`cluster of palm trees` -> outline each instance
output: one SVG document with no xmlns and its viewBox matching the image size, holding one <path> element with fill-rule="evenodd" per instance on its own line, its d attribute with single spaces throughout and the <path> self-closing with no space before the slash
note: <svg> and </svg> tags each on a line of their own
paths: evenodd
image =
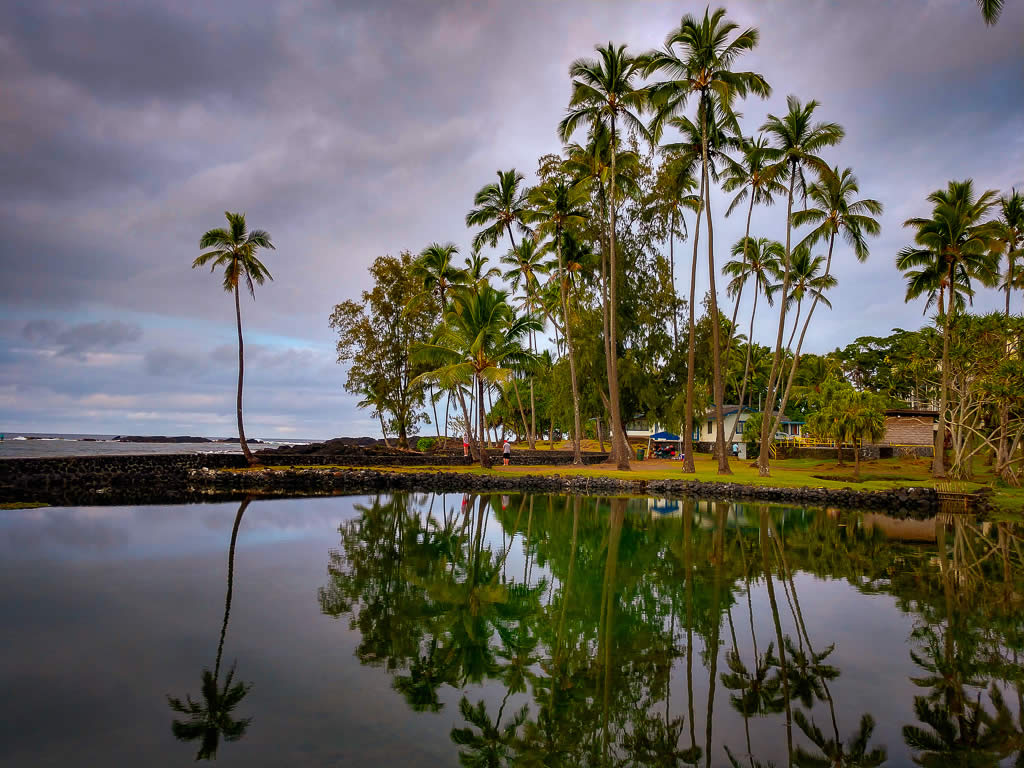
<svg viewBox="0 0 1024 768">
<path fill-rule="evenodd" d="M 699 404 L 711 403 L 721 426 L 732 358 L 742 343 L 736 318 L 745 287 L 752 283 L 754 298 L 749 331 L 755 328 L 758 296 L 779 307 L 778 330 L 766 383 L 759 392 L 771 417 L 762 420 L 761 474 L 769 474 L 768 451 L 792 392 L 806 334 L 819 303 L 831 307 L 826 292 L 835 287 L 834 257 L 844 257 L 844 245 L 858 261 L 867 258 L 867 237 L 879 233 L 880 202 L 862 198 L 852 170 L 829 165 L 820 154 L 841 141 L 844 131 L 838 124 L 816 120 L 817 102 L 788 97 L 786 113 L 768 116 L 757 136 L 744 136 L 735 107 L 746 96 L 768 97 L 771 88 L 762 75 L 737 68 L 741 56 L 758 45 L 757 29 L 741 29 L 719 9 L 700 16 L 685 15 L 658 50 L 635 55 L 624 45 L 598 45 L 595 58 L 580 58 L 570 65 L 571 97 L 557 133 L 565 144 L 563 154 L 541 158 L 538 183 L 527 190 L 522 173 L 510 168 L 478 191 L 465 223 L 474 229 L 473 254 L 464 271 L 453 266 L 454 244 L 425 248 L 419 261 L 424 289 L 436 291 L 442 308 L 437 342 L 420 356 L 440 363 L 432 376 L 448 387 L 468 386 L 471 372 L 492 382 L 528 378 L 534 411 L 532 363 L 536 361 L 538 324 L 549 324 L 568 361 L 574 458 L 579 462 L 582 431 L 580 357 L 601 358 L 605 369 L 596 389 L 611 429 L 611 460 L 621 469 L 629 469 L 621 380 L 623 286 L 643 276 L 636 274 L 636 221 L 656 218 L 668 247 L 672 345 L 681 346 L 677 308 L 688 306 L 685 401 L 683 410 L 684 470 L 692 472 L 695 413 Z M 488 272 L 479 248 L 506 242 L 509 249 L 501 259 L 524 319 L 511 309 L 512 296 L 499 291 L 493 297 L 508 308 L 494 314 L 491 323 L 520 324 L 529 340 L 515 367 L 453 365 L 454 357 L 439 350 L 457 342 L 445 325 L 467 316 L 469 297 L 480 293 Z M 721 315 L 712 205 L 714 183 L 733 196 L 725 216 L 745 206 L 746 230 L 725 267 L 728 294 L 736 299 L 730 321 Z M 710 376 L 697 382 L 697 267 L 702 231 L 707 255 Z M 750 232 L 753 208 L 786 199 L 785 240 L 780 243 Z M 688 302 L 677 298 L 675 285 L 675 239 L 687 235 L 693 243 Z M 581 350 L 585 319 L 597 307 L 600 312 L 600 351 Z M 750 371 L 756 345 L 748 336 L 743 372 L 732 391 L 753 402 Z M 725 430 L 717 429 L 715 449 L 720 474 L 730 473 Z M 472 326 L 472 339 L 500 338 L 501 334 Z M 537 438 L 535 415 L 526 431 L 531 447 Z M 457 351 L 461 361 L 481 352 L 481 341 L 475 354 L 466 347 Z M 642 212 L 623 223 L 623 213 L 630 205 Z M 793 232 L 804 225 L 811 229 L 797 241 Z M 449 290 L 462 282 L 476 288 Z M 572 139 L 585 130 L 584 144 Z"/>
</svg>

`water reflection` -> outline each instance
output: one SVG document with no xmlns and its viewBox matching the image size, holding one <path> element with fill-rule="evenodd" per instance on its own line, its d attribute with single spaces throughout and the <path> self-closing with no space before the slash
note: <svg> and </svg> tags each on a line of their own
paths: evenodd
<svg viewBox="0 0 1024 768">
<path fill-rule="evenodd" d="M 236 742 L 244 736 L 251 721 L 251 717 L 236 719 L 233 712 L 250 690 L 252 684 L 234 680 L 236 668 L 234 662 L 227 672 L 222 685 L 220 679 L 223 650 L 229 620 L 234 580 L 234 558 L 238 532 L 244 514 L 250 502 L 248 498 L 241 502 L 235 517 L 230 540 L 224 613 L 213 672 L 205 668 L 201 672 L 200 698 L 194 700 L 189 693 L 184 700 L 167 695 L 167 702 L 174 712 L 185 716 L 185 719 L 173 719 L 171 725 L 172 732 L 178 740 L 188 742 L 200 742 L 195 760 L 206 760 L 215 759 L 220 741 Z"/>
<path fill-rule="evenodd" d="M 357 657 L 389 675 L 394 689 L 414 712 L 435 713 L 443 710 L 446 687 L 458 692 L 458 706 L 449 735 L 464 766 L 721 765 L 880 766 L 895 752 L 923 766 L 1024 764 L 1021 600 L 1024 566 L 1021 530 L 1007 523 L 987 523 L 962 515 L 905 526 L 878 515 L 794 510 L 766 506 L 684 501 L 667 511 L 651 509 L 646 500 L 537 496 L 400 497 L 377 496 L 340 528 L 340 546 L 329 553 L 328 582 L 317 594 L 324 614 L 348 618 L 360 635 Z M 843 648 L 842 626 L 825 620 L 818 588 L 826 582 L 845 582 L 862 596 L 857 605 L 869 619 L 872 597 L 887 596 L 914 620 L 905 648 Z M 878 696 L 913 685 L 913 723 L 876 722 L 864 699 L 836 698 L 844 673 L 863 676 L 872 659 L 895 649 L 920 670 L 908 681 L 872 680 Z M 902 732 L 903 742 L 884 743 L 878 734 Z"/>
</svg>

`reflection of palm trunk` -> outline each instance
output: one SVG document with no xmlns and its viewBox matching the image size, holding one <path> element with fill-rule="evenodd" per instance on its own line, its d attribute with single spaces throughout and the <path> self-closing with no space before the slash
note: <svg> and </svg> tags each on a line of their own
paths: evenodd
<svg viewBox="0 0 1024 768">
<path fill-rule="evenodd" d="M 724 559 L 723 542 L 725 526 L 725 515 L 728 508 L 727 504 L 715 503 L 716 516 L 713 545 L 714 573 L 713 580 L 713 607 L 712 612 L 714 624 L 709 645 L 710 663 L 710 672 L 706 727 L 705 765 L 709 767 L 711 759 L 714 699 L 716 686 L 721 622 L 719 613 L 721 593 L 721 573 Z"/>
<path fill-rule="evenodd" d="M 245 498 L 241 503 L 237 511 L 232 531 L 229 549 L 227 585 L 224 614 L 216 658 L 214 674 L 214 680 L 218 681 L 223 648 L 229 617 L 232 598 L 234 569 L 234 557 L 238 531 L 243 515 L 251 500 L 250 498 Z"/>
<path fill-rule="evenodd" d="M 684 562 L 686 570 L 687 590 L 686 613 L 687 635 L 687 677 L 688 711 L 690 730 L 691 751 L 696 748 L 695 735 L 693 686 L 693 612 L 694 592 L 693 569 L 692 534 L 692 525 L 694 510 L 694 503 L 691 499 L 684 502 L 683 516 L 684 544 Z"/>
<path fill-rule="evenodd" d="M 793 748 L 792 743 L 792 714 L 791 710 L 787 663 L 779 614 L 771 572 L 771 565 L 768 555 L 768 507 L 761 507 L 760 514 L 760 541 L 762 556 L 762 563 L 772 612 L 779 652 L 785 704 L 788 764 L 792 765 Z"/>
<path fill-rule="evenodd" d="M 567 578 L 562 590 L 562 603 L 559 622 L 555 655 L 555 666 L 557 670 L 560 660 L 560 655 L 562 648 L 567 607 L 569 595 L 571 588 L 576 555 L 581 498 L 577 495 L 573 499 L 573 525 L 571 541 L 570 559 L 568 569 Z"/>
<path fill-rule="evenodd" d="M 613 497 L 610 501 L 611 511 L 609 521 L 609 535 L 604 578 L 603 601 L 604 624 L 602 653 L 604 668 L 603 714 L 604 758 L 607 763 L 609 746 L 608 729 L 608 721 L 610 702 L 611 674 L 611 656 L 612 633 L 614 622 L 615 584 L 618 554 L 627 499 Z"/>
<path fill-rule="evenodd" d="M 946 525 L 945 521 L 939 521 L 936 527 L 937 539 L 946 615 L 946 624 L 944 638 L 944 652 L 947 669 L 953 670 L 954 646 L 952 623 L 954 619 L 954 611 L 951 575 L 951 568 L 946 547 Z M 950 712 L 960 718 L 963 712 L 963 698 L 962 691 L 954 691 L 950 705 Z"/>
</svg>

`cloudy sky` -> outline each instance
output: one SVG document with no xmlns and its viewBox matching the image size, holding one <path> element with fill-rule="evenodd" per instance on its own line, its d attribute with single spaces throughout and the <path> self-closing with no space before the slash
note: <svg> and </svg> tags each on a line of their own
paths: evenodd
<svg viewBox="0 0 1024 768">
<path fill-rule="evenodd" d="M 265 258 L 275 278 L 242 306 L 247 340 L 246 415 L 250 436 L 315 438 L 376 433 L 378 428 L 345 392 L 327 319 L 334 304 L 367 288 L 366 266 L 378 255 L 420 249 L 434 239 L 469 245 L 463 219 L 474 192 L 500 168 L 517 167 L 532 176 L 538 155 L 558 149 L 555 128 L 569 98 L 568 64 L 605 40 L 642 50 L 659 45 L 683 12 L 704 10 L 681 2 L 329 2 L 321 0 L 234 1 L 14 0 L 0 11 L 0 431 L 234 435 L 235 334 L 232 302 L 209 272 L 190 270 L 200 233 L 223 222 L 224 209 L 245 211 L 251 224 L 271 231 L 278 249 Z M 788 93 L 821 101 L 820 118 L 841 122 L 848 136 L 828 159 L 856 170 L 863 193 L 886 204 L 882 231 L 865 266 L 837 253 L 840 286 L 808 347 L 823 352 L 856 337 L 922 324 L 921 305 L 906 306 L 893 255 L 908 240 L 901 221 L 928 212 L 923 197 L 952 178 L 973 177 L 980 188 L 1024 188 L 1024 3 L 1011 0 L 997 27 L 984 26 L 974 0 L 909 0 L 849 2 L 730 2 L 729 17 L 761 30 L 761 44 L 743 63 L 764 74 L 774 88 L 770 100 L 743 104 L 745 131 L 754 131 L 768 112 L 781 112 Z M 783 207 L 755 215 L 754 232 L 779 238 L 784 232 Z M 725 246 L 742 233 L 739 219 L 716 223 L 716 240 Z M 976 304 L 995 309 L 1000 299 L 984 294 Z M 769 339 L 767 324 L 754 337 Z"/>
</svg>

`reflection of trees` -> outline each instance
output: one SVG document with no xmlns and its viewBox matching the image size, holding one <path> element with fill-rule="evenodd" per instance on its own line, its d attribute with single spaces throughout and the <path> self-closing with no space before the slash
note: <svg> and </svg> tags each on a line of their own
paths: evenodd
<svg viewBox="0 0 1024 768">
<path fill-rule="evenodd" d="M 234 681 L 235 664 L 228 670 L 222 686 L 220 682 L 220 669 L 233 592 L 235 546 L 241 520 L 251 500 L 247 498 L 239 505 L 233 525 L 229 547 L 226 595 L 224 613 L 213 673 L 206 669 L 202 671 L 201 694 L 197 701 L 187 694 L 184 701 L 168 695 L 167 700 L 172 711 L 187 716 L 186 720 L 172 719 L 172 732 L 179 741 L 199 741 L 196 760 L 215 759 L 221 737 L 227 742 L 237 741 L 243 737 L 252 718 L 234 719 L 233 711 L 249 691 L 251 684 Z"/>
<path fill-rule="evenodd" d="M 919 761 L 926 759 L 928 738 L 949 740 L 945 708 L 961 699 L 965 732 L 979 714 L 978 744 L 997 756 L 1016 755 L 1021 743 L 1019 712 L 1006 703 L 1019 672 L 1013 649 L 1019 647 L 1021 567 L 1015 528 L 967 522 L 944 555 L 926 546 L 893 542 L 849 512 L 832 515 L 773 507 L 683 501 L 681 517 L 652 517 L 643 500 L 578 497 L 466 497 L 461 507 L 409 496 L 381 496 L 359 508 L 360 516 L 341 526 L 341 546 L 330 554 L 329 581 L 320 592 L 321 608 L 330 615 L 346 618 L 361 633 L 358 658 L 391 674 L 394 687 L 415 711 L 439 711 L 446 701 L 459 701 L 459 720 L 451 732 L 463 764 L 533 766 L 578 765 L 768 765 L 772 761 L 801 765 L 880 765 L 886 749 L 871 743 L 875 720 L 867 713 L 847 722 L 836 689 L 835 642 L 801 610 L 800 574 L 845 580 L 865 594 L 889 593 L 918 619 L 913 652 L 922 669 L 921 720 L 906 740 Z M 725 751 L 720 740 L 734 738 L 714 705 L 718 683 L 745 726 L 746 750 Z M 772 744 L 751 744 L 749 725 L 755 717 L 774 720 Z M 983 603 L 975 611 L 958 593 L 966 584 Z M 981 707 L 976 686 L 994 679 L 1003 682 L 984 696 Z M 952 714 L 952 741 L 961 740 L 960 725 Z M 695 714 L 695 688 L 707 705 Z M 705 732 L 698 746 L 696 730 L 703 715 Z"/>
</svg>

